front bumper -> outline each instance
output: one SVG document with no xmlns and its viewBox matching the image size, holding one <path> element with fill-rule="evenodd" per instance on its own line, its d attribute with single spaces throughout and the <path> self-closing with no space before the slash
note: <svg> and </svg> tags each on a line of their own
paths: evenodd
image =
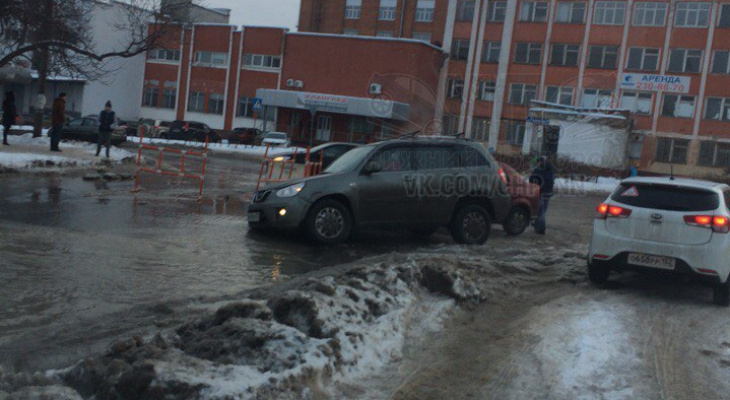
<svg viewBox="0 0 730 400">
<path fill-rule="evenodd" d="M 250 203 L 248 210 L 248 222 L 251 227 L 260 228 L 266 228 L 288 230 L 298 229 L 306 217 L 308 211 L 311 204 L 305 200 L 297 196 L 289 198 L 277 198 L 275 193 L 270 193 L 264 201 L 257 203 Z M 282 208 L 286 210 L 285 216 L 280 214 Z"/>
</svg>

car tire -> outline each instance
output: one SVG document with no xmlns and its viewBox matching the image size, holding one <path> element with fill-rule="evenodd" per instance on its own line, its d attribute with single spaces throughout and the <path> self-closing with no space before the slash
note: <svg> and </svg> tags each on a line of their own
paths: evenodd
<svg viewBox="0 0 730 400">
<path fill-rule="evenodd" d="M 608 280 L 610 275 L 610 268 L 593 264 L 588 264 L 588 275 L 590 282 L 596 285 L 601 285 L 605 284 Z"/>
<path fill-rule="evenodd" d="M 329 245 L 344 243 L 349 237 L 352 230 L 352 217 L 350 212 L 345 205 L 338 201 L 330 199 L 325 199 L 316 203 L 310 208 L 305 221 L 305 227 L 310 238 L 317 243 Z"/>
<path fill-rule="evenodd" d="M 425 227 L 411 228 L 410 231 L 412 235 L 422 237 L 428 237 L 432 235 L 438 231 L 439 227 L 440 226 L 427 226 Z"/>
<path fill-rule="evenodd" d="M 486 242 L 491 232 L 491 219 L 487 210 L 480 206 L 472 204 L 466 204 L 457 209 L 454 215 L 450 228 L 453 239 L 460 244 L 481 245 Z"/>
<path fill-rule="evenodd" d="M 506 234 L 512 236 L 517 236 L 523 233 L 529 224 L 530 222 L 530 213 L 523 207 L 519 206 L 511 209 L 506 218 L 503 224 L 503 228 Z"/>
<path fill-rule="evenodd" d="M 713 288 L 713 303 L 718 306 L 729 307 L 730 305 L 730 277 L 724 284 L 718 285 Z"/>
<path fill-rule="evenodd" d="M 168 135 L 166 134 L 162 134 L 160 137 L 161 139 L 168 140 Z"/>
</svg>

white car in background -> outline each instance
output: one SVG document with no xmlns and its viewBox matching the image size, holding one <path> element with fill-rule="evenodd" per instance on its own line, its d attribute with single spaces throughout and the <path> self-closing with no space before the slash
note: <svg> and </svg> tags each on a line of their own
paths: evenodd
<svg viewBox="0 0 730 400">
<path fill-rule="evenodd" d="M 264 135 L 262 142 L 262 145 L 265 146 L 269 145 L 273 146 L 288 147 L 291 145 L 291 141 L 288 137 L 286 133 L 278 132 L 269 132 Z"/>
<path fill-rule="evenodd" d="M 713 286 L 713 300 L 716 305 L 730 306 L 730 186 L 711 182 L 685 179 L 636 177 L 624 180 L 603 204 L 599 205 L 589 250 L 588 265 L 589 279 L 596 284 L 604 284 L 613 270 L 652 271 L 660 270 L 692 276 Z"/>
</svg>

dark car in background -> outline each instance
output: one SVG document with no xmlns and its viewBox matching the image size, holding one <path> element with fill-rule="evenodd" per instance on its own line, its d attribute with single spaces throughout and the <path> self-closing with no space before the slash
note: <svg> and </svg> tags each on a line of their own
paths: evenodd
<svg viewBox="0 0 730 400">
<path fill-rule="evenodd" d="M 94 143 L 98 142 L 99 126 L 99 122 L 97 118 L 92 116 L 88 116 L 72 120 L 63 126 L 61 133 L 61 140 L 73 140 L 84 141 Z M 124 126 L 119 125 L 112 133 L 111 142 L 114 145 L 118 145 L 128 140 Z"/>
<path fill-rule="evenodd" d="M 332 163 L 346 153 L 353 149 L 362 146 L 358 144 L 342 142 L 330 142 L 312 148 L 309 153 L 309 161 L 314 163 L 323 162 L 320 171 L 325 170 Z M 277 157 L 283 157 L 283 159 L 290 159 L 294 158 L 295 164 L 306 164 L 307 152 L 301 149 L 296 152 L 277 154 Z"/>
<path fill-rule="evenodd" d="M 176 120 L 171 123 L 168 131 L 161 134 L 161 138 L 165 139 L 191 141 L 205 142 L 207 138 L 210 143 L 216 143 L 221 142 L 222 139 L 220 134 L 212 129 L 207 125 L 203 123 L 194 121 L 186 121 Z"/>
<path fill-rule="evenodd" d="M 507 192 L 510 196 L 512 206 L 502 227 L 506 233 L 514 236 L 522 234 L 532 220 L 536 219 L 539 208 L 540 191 L 538 185 L 530 183 L 512 167 L 503 163 L 499 163 L 505 175 Z"/>
<path fill-rule="evenodd" d="M 262 131 L 258 129 L 254 128 L 236 128 L 228 134 L 228 142 L 231 144 L 235 144 L 254 145 L 257 138 L 263 135 Z"/>
</svg>

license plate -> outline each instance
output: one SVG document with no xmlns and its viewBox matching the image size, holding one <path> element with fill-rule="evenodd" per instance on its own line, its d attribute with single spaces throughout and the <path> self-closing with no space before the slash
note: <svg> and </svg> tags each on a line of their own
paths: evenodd
<svg viewBox="0 0 730 400">
<path fill-rule="evenodd" d="M 629 253 L 628 258 L 628 263 L 633 265 L 657 268 L 671 270 L 675 269 L 676 261 L 674 258 L 668 257 L 658 256 L 636 253 Z"/>
<path fill-rule="evenodd" d="M 260 222 L 261 217 L 259 212 L 249 212 L 247 216 L 249 222 L 255 222 L 253 223 Z"/>
</svg>

